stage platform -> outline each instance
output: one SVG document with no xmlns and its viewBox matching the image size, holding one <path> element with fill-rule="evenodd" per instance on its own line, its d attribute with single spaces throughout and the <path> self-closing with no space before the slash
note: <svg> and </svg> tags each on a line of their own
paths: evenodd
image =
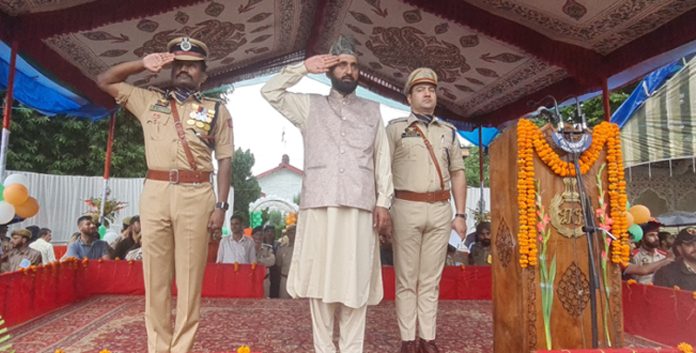
<svg viewBox="0 0 696 353">
<path fill-rule="evenodd" d="M 147 351 L 143 316 L 144 300 L 142 296 L 95 296 L 11 328 L 15 351 L 23 353 L 52 353 L 59 348 L 64 349 L 66 353 L 96 353 L 104 347 L 114 353 L 139 353 Z M 309 309 L 307 300 L 208 298 L 203 298 L 202 319 L 195 349 L 197 353 L 235 352 L 237 347 L 243 344 L 249 345 L 254 352 L 270 353 L 313 352 Z M 487 300 L 445 300 L 440 302 L 437 342 L 444 353 L 492 353 L 492 303 Z M 365 340 L 365 353 L 389 353 L 398 351 L 400 342 L 393 301 L 383 301 L 379 306 L 369 307 Z M 660 344 L 626 334 L 627 347 L 660 347 Z"/>
</svg>

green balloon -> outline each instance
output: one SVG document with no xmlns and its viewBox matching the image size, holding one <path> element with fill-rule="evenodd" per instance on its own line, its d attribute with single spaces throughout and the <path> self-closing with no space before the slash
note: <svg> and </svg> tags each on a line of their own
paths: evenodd
<svg viewBox="0 0 696 353">
<path fill-rule="evenodd" d="M 104 239 L 103 238 L 107 231 L 107 229 L 104 225 L 100 225 L 98 229 L 98 233 L 100 237 L 100 239 Z"/>
<path fill-rule="evenodd" d="M 227 227 L 223 227 L 222 230 L 222 235 L 224 236 L 228 236 L 230 233 L 230 229 Z"/>
<path fill-rule="evenodd" d="M 634 243 L 636 243 L 642 240 L 644 234 L 642 229 L 639 225 L 635 224 L 632 225 L 632 226 L 628 228 L 628 232 L 630 233 L 632 237 L 631 238 Z"/>
<path fill-rule="evenodd" d="M 0 184 L 0 201 L 3 201 L 4 199 L 4 194 L 3 196 L 4 191 L 4 187 L 5 188 L 3 184 Z"/>
<path fill-rule="evenodd" d="M 631 206 L 629 202 L 627 200 L 626 205 L 626 211 L 629 211 Z"/>
</svg>

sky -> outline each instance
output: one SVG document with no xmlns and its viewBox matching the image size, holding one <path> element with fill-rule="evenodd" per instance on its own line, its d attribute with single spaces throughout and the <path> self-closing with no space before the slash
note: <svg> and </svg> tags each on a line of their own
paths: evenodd
<svg viewBox="0 0 696 353">
<path fill-rule="evenodd" d="M 291 165 L 303 169 L 303 153 L 302 138 L 298 129 L 279 113 L 261 96 L 260 90 L 264 83 L 270 76 L 236 84 L 234 91 L 227 96 L 228 100 L 227 106 L 233 118 L 235 148 L 250 149 L 256 161 L 252 171 L 255 176 L 280 164 L 283 153 L 289 155 Z M 311 75 L 304 78 L 289 90 L 293 92 L 328 94 L 330 90 L 329 86 L 320 75 Z M 385 101 L 389 105 L 381 104 L 381 113 L 385 123 L 396 118 L 409 115 L 408 107 L 394 101 Z M 359 87 L 358 96 L 371 95 Z"/>
</svg>

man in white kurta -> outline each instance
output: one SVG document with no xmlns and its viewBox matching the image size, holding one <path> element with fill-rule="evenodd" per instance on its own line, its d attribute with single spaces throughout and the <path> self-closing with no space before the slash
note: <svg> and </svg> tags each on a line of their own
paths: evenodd
<svg viewBox="0 0 696 353">
<path fill-rule="evenodd" d="M 315 352 L 337 352 L 332 340 L 335 313 L 338 312 L 340 331 L 339 348 L 342 353 L 362 352 L 365 327 L 366 306 L 380 303 L 383 296 L 379 252 L 378 232 L 390 234 L 391 224 L 388 211 L 393 193 L 388 143 L 378 104 L 358 97 L 354 93 L 358 76 L 357 57 L 340 42 L 330 50 L 333 55 L 319 55 L 308 59 L 303 63 L 286 67 L 262 88 L 262 94 L 271 104 L 301 130 L 304 139 L 305 167 L 295 246 L 287 281 L 287 291 L 293 297 L 310 298 Z M 305 74 L 327 72 L 332 81 L 332 89 L 329 96 L 291 93 L 286 90 L 297 83 Z"/>
</svg>

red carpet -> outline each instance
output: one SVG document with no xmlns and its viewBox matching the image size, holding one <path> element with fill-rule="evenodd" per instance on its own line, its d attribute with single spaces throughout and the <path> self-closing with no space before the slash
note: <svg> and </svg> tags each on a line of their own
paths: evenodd
<svg viewBox="0 0 696 353">
<path fill-rule="evenodd" d="M 114 353 L 146 353 L 146 341 L 143 317 L 144 299 L 140 296 L 100 296 L 91 298 L 11 329 L 13 346 L 18 353 L 53 353 L 56 348 L 62 348 L 68 353 L 96 353 L 103 348 L 108 348 Z M 255 351 L 265 353 L 313 352 L 309 310 L 306 300 L 295 300 L 203 298 L 202 321 L 194 351 L 200 353 L 223 352 L 234 352 L 239 345 L 247 344 Z M 443 352 L 455 353 L 492 353 L 492 322 L 490 301 L 474 301 L 448 300 L 440 302 L 437 341 Z M 387 301 L 369 309 L 365 342 L 365 353 L 389 353 L 398 351 L 399 338 L 393 301 Z M 626 344 L 632 347 L 654 347 L 660 345 L 626 335 Z"/>
</svg>

